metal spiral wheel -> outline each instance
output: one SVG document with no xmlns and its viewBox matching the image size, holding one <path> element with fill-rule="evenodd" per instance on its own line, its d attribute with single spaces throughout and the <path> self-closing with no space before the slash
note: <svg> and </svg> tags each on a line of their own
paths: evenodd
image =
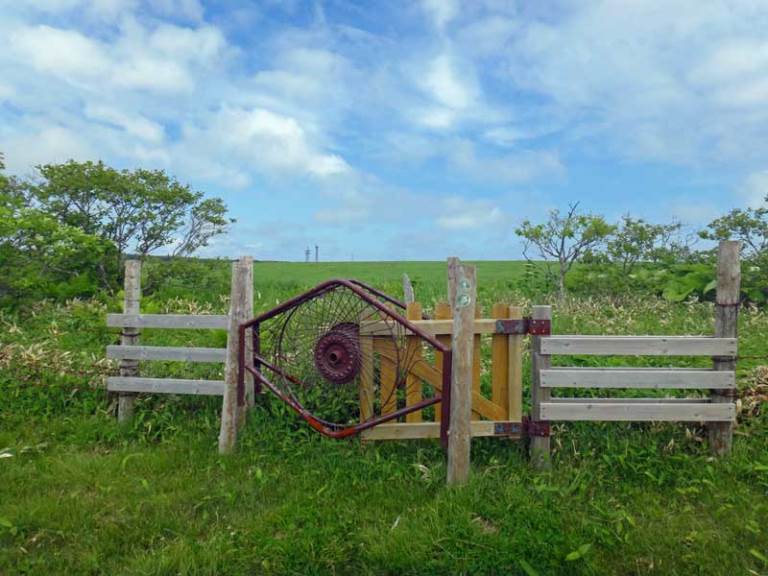
<svg viewBox="0 0 768 576">
<path fill-rule="evenodd" d="M 419 364 L 434 359 L 434 351 L 440 352 L 450 363 L 450 352 L 431 336 L 416 327 L 402 316 L 403 305 L 387 295 L 357 281 L 335 280 L 324 283 L 241 326 L 241 334 L 252 331 L 254 344 L 253 357 L 246 360 L 241 346 L 241 379 L 246 370 L 253 374 L 257 383 L 265 386 L 292 407 L 315 428 L 327 435 L 337 437 L 347 436 L 441 401 L 441 391 L 437 390 L 419 405 L 404 405 L 409 386 L 423 386 L 420 380 L 409 376 Z M 369 409 L 361 409 L 365 401 Z"/>
</svg>

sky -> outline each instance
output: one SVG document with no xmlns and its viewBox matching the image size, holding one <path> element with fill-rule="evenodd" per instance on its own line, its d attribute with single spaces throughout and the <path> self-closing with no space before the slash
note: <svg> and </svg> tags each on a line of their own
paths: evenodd
<svg viewBox="0 0 768 576">
<path fill-rule="evenodd" d="M 321 260 L 429 260 L 454 255 L 469 259 L 520 258 L 522 246 L 513 229 L 525 219 L 543 220 L 549 211 L 578 201 L 584 210 L 615 219 L 626 213 L 657 222 L 677 220 L 695 230 L 731 208 L 759 205 L 768 192 L 768 4 L 765 0 L 551 1 L 446 0 L 205 2 L 200 0 L 0 0 L 0 144 L 9 172 L 27 177 L 39 163 L 100 159 L 117 168 L 161 168 L 208 195 L 223 197 L 237 223 L 201 253 L 216 256 L 251 255 L 258 259 L 303 260 L 305 247 L 319 245 Z"/>
</svg>

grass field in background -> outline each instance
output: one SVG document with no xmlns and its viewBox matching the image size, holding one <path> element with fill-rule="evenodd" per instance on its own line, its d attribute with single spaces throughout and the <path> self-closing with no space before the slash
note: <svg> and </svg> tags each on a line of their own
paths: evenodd
<svg viewBox="0 0 768 576">
<path fill-rule="evenodd" d="M 0 574 L 703 574 L 768 574 L 768 417 L 758 409 L 760 386 L 768 385 L 768 370 L 757 360 L 739 363 L 738 379 L 743 410 L 730 459 L 711 460 L 702 428 L 667 424 L 557 424 L 553 471 L 547 474 L 530 471 L 522 444 L 496 439 L 473 440 L 473 475 L 468 487 L 456 491 L 444 488 L 445 464 L 435 441 L 363 445 L 357 440 L 339 442 L 318 437 L 276 401 L 266 397 L 249 418 L 236 455 L 222 459 L 216 452 L 220 399 L 150 396 L 138 401 L 136 419 L 126 427 L 116 425 L 100 382 L 115 366 L 103 359 L 104 349 L 117 335 L 103 325 L 106 311 L 119 311 L 118 296 L 110 300 L 37 305 L 21 312 L 0 312 Z M 673 304 L 653 298 L 573 299 L 554 306 L 555 333 L 661 334 L 707 334 L 712 332 L 712 305 L 707 303 Z M 445 296 L 445 263 L 258 263 L 254 267 L 257 310 L 265 310 L 328 277 L 356 277 L 400 296 L 401 274 L 407 271 L 427 309 Z M 144 312 L 225 312 L 230 264 L 221 260 L 158 267 L 158 289 L 144 300 Z M 497 299 L 526 306 L 549 300 L 524 289 L 526 266 L 519 262 L 479 262 L 480 303 L 487 309 Z M 750 307 L 740 319 L 740 353 L 766 354 L 768 313 Z M 141 337 L 145 344 L 224 346 L 224 332 L 146 330 Z M 145 375 L 222 377 L 218 366 L 153 363 L 141 366 Z"/>
</svg>

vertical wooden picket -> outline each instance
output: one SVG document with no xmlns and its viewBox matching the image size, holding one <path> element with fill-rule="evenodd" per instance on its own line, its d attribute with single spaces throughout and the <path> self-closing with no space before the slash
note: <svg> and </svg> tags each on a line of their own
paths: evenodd
<svg viewBox="0 0 768 576">
<path fill-rule="evenodd" d="M 510 390 L 508 372 L 510 367 L 508 359 L 509 349 L 509 342 L 508 337 L 502 334 L 496 334 L 492 335 L 491 352 L 492 401 L 496 404 L 503 407 L 507 411 L 510 404 Z M 492 308 L 492 314 L 493 319 L 504 319 L 508 318 L 510 309 L 507 305 L 500 303 L 495 303 Z M 506 418 L 510 418 L 508 413 Z"/>
<path fill-rule="evenodd" d="M 141 284 L 141 260 L 129 260 L 125 262 L 124 297 L 123 314 L 140 314 Z M 132 418 L 134 410 L 135 393 L 120 392 L 118 399 L 118 422 L 127 422 Z M 121 345 L 139 345 L 140 331 L 138 327 L 123 327 L 121 337 Z M 120 377 L 134 377 L 139 375 L 139 361 L 123 359 L 120 363 Z"/>
<path fill-rule="evenodd" d="M 406 405 L 408 406 L 416 404 L 422 400 L 422 386 L 421 379 L 409 373 L 406 380 Z M 406 363 L 408 365 L 414 364 L 420 360 L 422 356 L 422 344 L 421 339 L 417 336 L 407 336 Z M 422 316 L 422 307 L 420 303 L 416 302 L 407 303 L 407 318 L 410 320 L 421 320 Z M 417 411 L 406 414 L 406 422 L 422 422 L 422 411 Z"/>
<path fill-rule="evenodd" d="M 375 394 L 374 383 L 374 344 L 372 336 L 365 335 L 361 335 L 360 340 L 361 363 L 359 383 L 360 422 L 366 421 L 372 418 L 374 414 L 374 398 Z"/>
<path fill-rule="evenodd" d="M 450 305 L 445 302 L 438 302 L 435 307 L 435 319 L 440 320 L 452 319 L 452 313 Z M 437 335 L 436 337 L 439 342 L 449 348 L 451 344 L 451 335 Z M 443 354 L 439 352 L 435 352 L 435 366 L 438 370 L 442 370 Z M 435 412 L 434 421 L 439 422 L 441 418 L 441 407 L 438 403 L 435 407 Z"/>
<path fill-rule="evenodd" d="M 508 402 L 507 406 L 508 414 L 508 419 L 515 422 L 522 422 L 522 416 L 523 403 L 522 394 L 522 378 L 524 335 L 520 334 L 508 336 L 507 358 L 508 366 L 507 372 L 508 382 L 507 386 L 508 392 Z M 516 320 L 523 320 L 523 311 L 521 307 L 517 306 L 510 306 L 508 312 L 508 318 Z"/>
<path fill-rule="evenodd" d="M 397 408 L 397 396 L 396 385 L 397 381 L 396 366 L 392 360 L 381 354 L 380 361 L 380 392 L 381 414 L 389 414 L 395 412 Z"/>
<path fill-rule="evenodd" d="M 481 336 L 478 334 L 473 337 L 473 355 L 472 378 L 472 390 L 478 394 L 481 394 L 482 359 L 482 343 Z M 474 317 L 477 319 L 482 318 L 482 308 L 478 302 L 475 307 Z M 480 420 L 481 418 L 478 412 L 472 411 L 472 420 Z"/>
</svg>

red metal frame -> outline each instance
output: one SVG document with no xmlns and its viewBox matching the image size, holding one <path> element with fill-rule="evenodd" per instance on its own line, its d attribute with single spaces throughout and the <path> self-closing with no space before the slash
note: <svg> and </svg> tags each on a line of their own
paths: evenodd
<svg viewBox="0 0 768 576">
<path fill-rule="evenodd" d="M 405 310 L 405 304 L 366 284 L 355 280 L 334 279 L 322 283 L 315 287 L 240 325 L 239 334 L 237 400 L 240 407 L 245 406 L 245 376 L 246 370 L 254 376 L 255 392 L 261 392 L 261 384 L 265 386 L 293 409 L 315 429 L 324 435 L 334 438 L 343 438 L 352 436 L 372 427 L 441 402 L 441 419 L 440 434 L 442 446 L 447 447 L 447 440 L 450 410 L 450 394 L 452 355 L 450 347 L 444 345 L 433 336 L 384 305 L 377 297 Z M 351 426 L 342 427 L 322 421 L 311 414 L 300 404 L 280 391 L 269 379 L 264 376 L 260 368 L 264 366 L 275 373 L 287 377 L 285 373 L 261 357 L 259 327 L 261 323 L 328 291 L 338 287 L 345 287 L 383 314 L 406 328 L 427 342 L 443 355 L 442 386 L 441 394 L 388 414 Z M 247 329 L 252 329 L 253 355 L 251 367 L 246 364 L 245 339 Z"/>
</svg>

